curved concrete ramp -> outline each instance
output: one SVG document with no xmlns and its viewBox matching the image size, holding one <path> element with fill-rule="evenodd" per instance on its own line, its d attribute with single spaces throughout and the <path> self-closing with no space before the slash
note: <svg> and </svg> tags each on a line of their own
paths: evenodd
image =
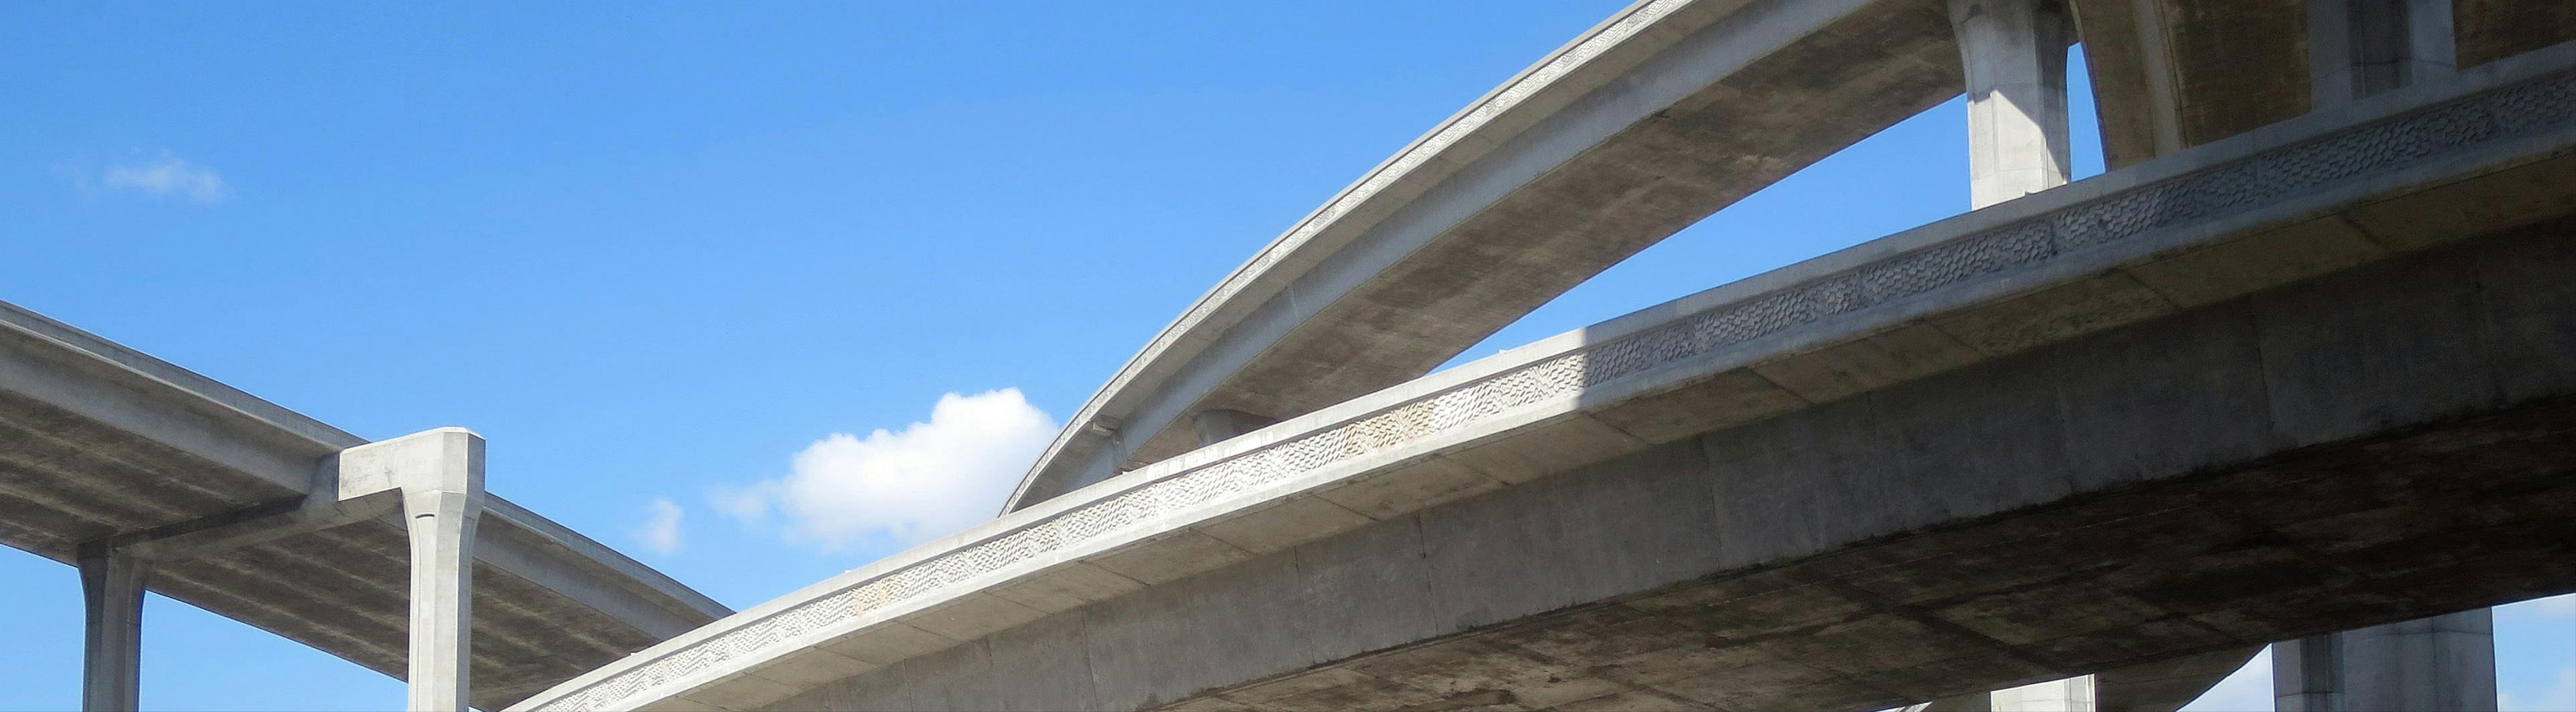
<svg viewBox="0 0 2576 712">
<path fill-rule="evenodd" d="M 2491 64 L 2444 86 L 2402 90 L 1887 238 L 1426 377 L 1078 490 L 745 611 L 534 696 L 518 709 L 1331 709 L 1417 706 L 1878 708 L 2575 590 L 2576 559 L 2555 534 L 2576 529 L 2576 361 L 2576 223 L 2576 47 Z"/>
<path fill-rule="evenodd" d="M 1013 510 L 1199 446 L 1192 415 L 1210 411 L 1271 420 L 1297 416 L 1416 377 L 1610 265 L 1805 166 L 1961 92 L 1960 68 L 1944 8 L 1937 0 L 1646 0 L 1635 4 L 1512 79 L 1393 156 L 1256 254 L 1151 341 L 1073 416 L 1010 501 Z"/>
</svg>

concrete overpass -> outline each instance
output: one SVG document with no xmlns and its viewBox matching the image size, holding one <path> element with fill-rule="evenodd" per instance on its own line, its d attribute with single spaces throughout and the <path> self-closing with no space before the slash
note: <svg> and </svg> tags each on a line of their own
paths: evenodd
<svg viewBox="0 0 2576 712">
<path fill-rule="evenodd" d="M 2046 33 L 2020 32 L 2016 46 L 1961 47 L 1978 14 L 1937 3 L 1645 3 L 1614 18 L 1382 166 L 1219 286 L 1086 405 L 1002 518 L 825 581 L 569 680 L 513 709 L 803 709 L 1882 708 L 2097 673 L 2105 695 L 2117 673 L 2233 657 L 2278 640 L 2364 650 L 2351 631 L 2576 589 L 2567 453 L 2576 437 L 2576 189 L 2576 44 L 2576 20 L 2547 5 L 2458 2 L 2456 48 L 2408 44 L 2312 8 L 2170 1 L 2132 6 L 2132 31 L 2139 71 L 2165 83 L 2147 114 L 2103 119 L 2142 130 L 2111 141 L 2120 170 L 2061 187 L 2064 143 L 2045 106 L 2009 100 L 2048 89 Z M 1773 178 L 1966 86 L 1984 146 L 1972 178 L 2035 193 L 1437 373 L 1418 375 L 1533 302 Z M 2284 708 L 2366 708 L 2375 693 L 2328 679 L 2356 656 L 2289 684 Z M 1211 443 L 1119 473 L 1182 423 L 1214 411 Z M 1741 102 L 1749 85 L 1804 104 L 1803 124 Z M 1283 394 L 1279 411 L 1229 408 L 1228 389 Z M 1384 204 L 1370 202 L 1424 165 L 1441 175 Z M 1408 300 L 1459 329 L 1387 321 Z M 1618 173 L 1675 154 L 1699 175 Z M 1475 128 L 1511 115 L 1523 127 L 1477 147 Z M 1301 367 L 1337 338 L 1351 366 Z M 2066 22 L 2086 33 L 2111 21 L 2082 2 Z M 1525 275 L 1524 254 L 1582 274 Z M 1467 230 L 1493 214 L 1529 235 Z M 1596 60 L 1608 75 L 1551 95 Z M 1727 158 L 1694 143 L 1770 146 Z M 1242 375 L 1296 372 L 1310 388 Z M 2449 646 L 2474 630 L 2422 630 Z"/>
<path fill-rule="evenodd" d="M 482 438 L 459 428 L 373 443 L 196 374 L 15 306 L 0 303 L 0 542 L 81 568 L 89 605 L 86 709 L 135 709 L 142 594 L 147 589 L 413 682 L 412 709 L 500 708 L 579 673 L 727 615 L 730 610 L 659 573 L 506 500 L 482 493 Z"/>
<path fill-rule="evenodd" d="M 1256 253 L 1154 338 L 1072 417 L 1007 505 L 1007 511 L 1275 422 L 1419 377 L 1539 305 L 1631 254 L 1813 162 L 1962 92 L 1966 85 L 1960 46 L 1945 3 L 1936 0 L 1641 0 L 1518 74 L 1390 157 Z M 2312 89 L 2308 5 L 2343 4 L 2217 0 L 2076 0 L 2056 43 L 2084 40 L 2110 166 L 2121 167 L 2299 115 L 2349 82 Z M 2562 4 L 2508 0 L 2464 0 L 2441 17 L 2459 36 L 2442 61 L 2481 64 L 2576 37 L 2576 13 Z"/>
</svg>

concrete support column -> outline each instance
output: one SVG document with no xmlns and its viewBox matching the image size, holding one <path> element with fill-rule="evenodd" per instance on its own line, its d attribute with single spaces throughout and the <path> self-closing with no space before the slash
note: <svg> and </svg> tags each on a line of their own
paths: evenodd
<svg viewBox="0 0 2576 712">
<path fill-rule="evenodd" d="M 1211 445 L 1276 423 L 1277 419 L 1234 410 L 1212 409 L 1198 412 L 1193 416 L 1193 423 L 1201 446 Z"/>
<path fill-rule="evenodd" d="M 145 587 L 146 564 L 142 559 L 100 545 L 94 549 L 85 547 L 76 561 L 84 591 L 86 614 L 82 709 L 88 712 L 131 712 L 139 708 L 140 628 Z"/>
<path fill-rule="evenodd" d="M 2274 645 L 2273 664 L 2275 707 L 2279 712 L 2336 712 L 2378 710 L 2424 710 L 2492 712 L 2497 708 L 2491 609 L 2481 609 L 2300 639 Z"/>
<path fill-rule="evenodd" d="M 2312 107 L 2322 110 L 2421 81 L 2438 79 L 2456 72 L 2456 54 L 2451 0 L 2309 0 L 2308 15 Z"/>
<path fill-rule="evenodd" d="M 2065 6 L 2055 0 L 1949 0 L 1949 10 L 1961 53 L 1967 84 L 1972 207 L 1981 208 L 2064 184 L 2069 180 L 2069 133 L 2067 116 L 2065 59 L 2072 32 Z"/>
<path fill-rule="evenodd" d="M 2090 675 L 2031 684 L 1992 692 L 1990 706 L 1991 712 L 2093 712 L 2097 709 L 2096 700 L 2095 677 Z"/>
<path fill-rule="evenodd" d="M 442 428 L 352 448 L 339 454 L 337 483 L 344 498 L 389 490 L 398 493 L 410 540 L 408 707 L 413 712 L 462 712 L 469 702 L 472 582 L 476 525 L 484 506 L 484 439 L 463 428 Z"/>
</svg>

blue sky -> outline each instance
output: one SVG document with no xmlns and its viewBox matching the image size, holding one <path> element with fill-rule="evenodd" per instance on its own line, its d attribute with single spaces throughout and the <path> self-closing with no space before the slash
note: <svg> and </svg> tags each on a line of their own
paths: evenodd
<svg viewBox="0 0 2576 712">
<path fill-rule="evenodd" d="M 1437 3 L 669 4 L 423 5 L 0 5 L 0 169 L 0 295 L 374 439 L 459 424 L 488 436 L 491 489 L 620 549 L 735 607 L 746 607 L 988 514 L 1029 450 L 1142 343 L 1227 271 L 1330 194 L 1434 123 L 1624 4 L 1608 0 Z M 1958 212 L 1966 205 L 1963 111 L 1955 102 L 1913 119 L 1692 228 L 1565 296 L 1467 353 L 1475 357 Z M 397 681 L 157 596 L 147 607 L 144 706 L 157 709 L 394 709 L 402 703 Z M 76 707 L 80 604 L 70 568 L 9 549 L 0 553 L 0 709 Z M 2523 605 L 2499 614 L 2506 693 L 2521 706 L 2576 706 L 2576 606 Z M 2079 174 L 2099 172 L 2098 155 L 2079 150 Z"/>
</svg>

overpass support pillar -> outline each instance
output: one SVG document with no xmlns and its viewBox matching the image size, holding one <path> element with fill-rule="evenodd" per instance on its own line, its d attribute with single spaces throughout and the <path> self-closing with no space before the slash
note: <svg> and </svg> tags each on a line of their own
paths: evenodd
<svg viewBox="0 0 2576 712">
<path fill-rule="evenodd" d="M 1967 85 L 1972 206 L 1978 209 L 2067 183 L 2069 178 L 2069 134 L 2066 103 L 2066 55 L 2073 30 L 2065 6 L 2056 0 L 1949 0 L 1949 12 L 1958 41 Z"/>
<path fill-rule="evenodd" d="M 139 708 L 140 629 L 146 569 L 144 559 L 106 546 L 88 546 L 79 553 L 77 564 L 83 588 L 86 612 L 82 709 L 86 712 L 131 712 Z"/>
<path fill-rule="evenodd" d="M 2276 711 L 2283 712 L 2336 712 L 2370 710 L 2427 710 L 2493 712 L 2497 707 L 2491 609 L 2480 609 L 2282 642 L 2274 646 L 2273 668 Z"/>
<path fill-rule="evenodd" d="M 408 707 L 412 712 L 463 712 L 469 700 L 472 580 L 476 525 L 484 505 L 484 441 L 480 436 L 462 428 L 441 428 L 343 450 L 338 459 L 338 483 L 343 499 L 388 491 L 397 492 L 410 541 Z"/>
<path fill-rule="evenodd" d="M 2455 72 L 2456 64 L 2452 0 L 2309 0 L 2308 17 L 2312 107 L 2322 110 L 2421 81 L 2437 79 Z"/>
</svg>

